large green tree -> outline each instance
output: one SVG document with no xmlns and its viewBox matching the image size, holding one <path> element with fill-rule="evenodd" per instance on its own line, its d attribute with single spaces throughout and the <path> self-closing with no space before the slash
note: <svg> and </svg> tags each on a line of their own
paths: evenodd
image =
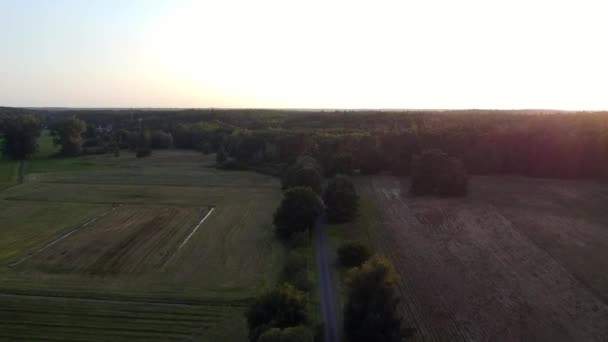
<svg viewBox="0 0 608 342">
<path fill-rule="evenodd" d="M 305 155 L 298 157 L 296 161 L 289 166 L 285 172 L 282 179 L 282 185 L 283 189 L 287 189 L 298 186 L 305 186 L 309 187 L 314 191 L 319 194 L 321 193 L 322 183 L 321 169 L 318 163 L 314 158 Z"/>
<path fill-rule="evenodd" d="M 354 185 L 350 177 L 343 175 L 335 175 L 329 182 L 325 190 L 323 198 L 326 206 L 327 218 L 330 223 L 342 223 L 351 221 L 356 217 L 358 209 L 358 201 L 359 199 Z"/>
<path fill-rule="evenodd" d="M 398 299 L 393 287 L 396 277 L 394 270 L 389 260 L 375 255 L 360 267 L 352 269 L 349 273 L 347 300 L 344 312 L 344 330 L 349 342 L 367 342 L 372 341 L 401 342 L 403 338 L 410 335 L 412 331 L 404 328 L 398 309 Z"/>
<path fill-rule="evenodd" d="M 308 187 L 295 187 L 285 191 L 283 199 L 274 215 L 274 223 L 277 234 L 280 238 L 286 239 L 290 237 L 295 233 L 306 231 L 310 229 L 314 226 L 316 220 L 323 210 L 323 203 L 317 194 Z"/>
<path fill-rule="evenodd" d="M 37 140 L 41 133 L 41 126 L 39 121 L 35 116 L 27 114 L 22 114 L 5 118 L 0 125 L 3 136 L 2 150 L 5 155 L 12 159 L 21 160 L 29 158 L 38 148 Z"/>
<path fill-rule="evenodd" d="M 249 330 L 249 337 L 250 341 L 258 341 L 261 335 L 273 328 L 285 329 L 286 328 L 307 324 L 309 320 L 306 307 L 307 299 L 305 293 L 288 284 L 283 284 L 271 291 L 265 293 L 256 298 L 247 310 L 246 314 Z"/>
<path fill-rule="evenodd" d="M 60 146 L 60 155 L 70 156 L 77 155 L 81 153 L 83 139 L 82 136 L 86 129 L 86 123 L 75 116 L 71 116 L 55 124 L 51 131 L 55 145 Z"/>
</svg>

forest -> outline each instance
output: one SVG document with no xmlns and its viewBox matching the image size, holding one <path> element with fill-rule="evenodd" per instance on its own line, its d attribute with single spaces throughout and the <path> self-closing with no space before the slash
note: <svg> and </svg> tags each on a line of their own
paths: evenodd
<svg viewBox="0 0 608 342">
<path fill-rule="evenodd" d="M 43 127 L 54 128 L 66 118 L 74 116 L 87 123 L 82 143 L 84 153 L 102 153 L 114 151 L 116 147 L 135 149 L 139 145 L 145 145 L 152 149 L 173 146 L 177 148 L 198 150 L 204 153 L 217 153 L 226 168 L 249 169 L 278 174 L 300 155 L 311 155 L 320 162 L 323 170 L 329 175 L 337 173 L 346 163 L 362 174 L 372 174 L 387 170 L 396 175 L 410 175 L 413 157 L 426 149 L 437 149 L 461 160 L 469 174 L 513 174 L 537 177 L 560 178 L 604 178 L 608 176 L 608 112 L 518 111 L 475 110 L 459 111 L 347 111 L 241 110 L 214 109 L 196 110 L 56 110 L 0 108 L 0 120 L 4 131 L 10 129 L 7 119 L 20 113 L 31 113 L 38 117 Z"/>
</svg>

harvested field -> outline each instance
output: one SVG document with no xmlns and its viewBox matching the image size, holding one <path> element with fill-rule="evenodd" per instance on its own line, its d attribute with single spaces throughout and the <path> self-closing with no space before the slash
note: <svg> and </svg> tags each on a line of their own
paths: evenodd
<svg viewBox="0 0 608 342">
<path fill-rule="evenodd" d="M 417 340 L 453 341 L 458 340 L 491 341 L 562 341 L 608 341 L 608 276 L 605 272 L 608 268 L 608 212 L 603 208 L 608 201 L 608 186 L 590 182 L 579 182 L 502 177 L 476 177 L 472 180 L 470 196 L 465 199 L 414 198 L 401 194 L 402 184 L 395 178 L 382 176 L 360 180 L 359 189 L 363 195 L 374 199 L 382 210 L 383 230 L 373 232 L 377 248 L 392 258 L 400 275 L 400 292 L 403 298 L 402 311 L 418 330 Z"/>
<path fill-rule="evenodd" d="M 135 274 L 161 268 L 176 252 L 181 243 L 207 212 L 208 208 L 184 207 L 121 206 L 75 233 L 66 239 L 60 241 L 27 261 L 24 266 L 53 272 L 68 273 L 82 273 L 99 275 L 110 274 Z"/>
<path fill-rule="evenodd" d="M 0 295 L 0 340 L 53 341 L 176 341 L 191 340 L 193 336 L 206 336 L 196 341 L 242 341 L 246 339 L 243 315 L 241 307 L 168 304 L 139 302 L 95 300 L 79 298 L 71 298 Z"/>
<path fill-rule="evenodd" d="M 51 240 L 56 239 L 88 221 L 92 217 L 108 209 L 110 206 L 91 204 L 47 203 L 33 203 L 0 201 L 0 227 L 2 227 L 2 237 L 0 241 L 0 264 L 9 264 L 41 248 Z"/>
<path fill-rule="evenodd" d="M 275 285 L 283 265 L 285 250 L 272 231 L 272 214 L 281 199 L 280 184 L 276 178 L 245 171 L 228 172 L 214 169 L 214 155 L 204 157 L 195 151 L 156 151 L 148 158 L 138 159 L 126 152 L 119 158 L 100 156 L 69 158 L 40 157 L 25 163 L 25 182 L 0 190 L 0 290 L 0 340 L 81 340 L 154 341 L 159 340 L 242 341 L 247 339 L 242 305 L 261 290 Z M 212 207 L 214 211 L 201 223 Z M 115 207 L 114 211 L 99 215 Z"/>
</svg>

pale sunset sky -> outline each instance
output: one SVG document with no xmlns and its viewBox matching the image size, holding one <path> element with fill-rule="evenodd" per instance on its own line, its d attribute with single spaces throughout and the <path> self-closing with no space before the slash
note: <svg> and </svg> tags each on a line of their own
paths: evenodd
<svg viewBox="0 0 608 342">
<path fill-rule="evenodd" d="M 576 0 L 504 0 L 302 1 L 242 1 L 220 0 L 215 1 L 41 0 L 0 0 L 0 106 L 93 107 L 211 107 L 441 109 L 484 108 L 608 109 L 608 1 Z"/>
</svg>

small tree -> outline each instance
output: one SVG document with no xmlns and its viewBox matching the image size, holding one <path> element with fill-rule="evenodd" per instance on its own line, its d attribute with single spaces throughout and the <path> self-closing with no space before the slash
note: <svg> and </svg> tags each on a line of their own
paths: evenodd
<svg viewBox="0 0 608 342">
<path fill-rule="evenodd" d="M 52 130 L 54 144 L 60 146 L 60 154 L 66 156 L 73 156 L 81 153 L 83 140 L 82 136 L 87 127 L 85 122 L 79 119 L 75 116 L 71 116 L 58 123 Z"/>
<path fill-rule="evenodd" d="M 353 269 L 349 272 L 348 295 L 344 313 L 344 328 L 348 341 L 353 342 L 383 341 L 390 342 L 401 342 L 405 336 L 411 335 L 412 331 L 403 328 L 402 319 L 398 310 L 398 299 L 393 288 L 396 276 L 390 261 L 385 258 L 376 256 L 371 258 L 360 267 Z"/>
<path fill-rule="evenodd" d="M 36 152 L 38 147 L 37 140 L 41 133 L 41 129 L 39 120 L 35 116 L 27 114 L 29 115 L 20 115 L 8 118 L 3 121 L 0 128 L 3 133 L 4 137 L 2 145 L 2 152 L 7 156 L 12 159 L 20 160 L 27 159 Z"/>
<path fill-rule="evenodd" d="M 307 187 L 297 187 L 289 189 L 285 193 L 281 203 L 274 215 L 274 222 L 277 234 L 280 238 L 287 239 L 293 234 L 297 232 L 301 232 L 309 230 L 314 226 L 316 220 L 323 210 L 323 205 L 317 194 Z"/>
<path fill-rule="evenodd" d="M 326 206 L 327 218 L 329 222 L 336 223 L 342 223 L 351 221 L 356 217 L 358 209 L 358 201 L 359 199 L 352 181 L 349 177 L 342 175 L 337 175 L 329 181 L 328 185 L 324 193 L 324 202 Z"/>
<path fill-rule="evenodd" d="M 267 331 L 273 328 L 278 328 L 282 329 L 297 326 L 308 323 L 309 318 L 307 314 L 306 305 L 307 301 L 305 293 L 288 284 L 284 284 L 269 292 L 257 297 L 246 312 L 249 330 L 249 337 L 250 341 L 258 341 L 258 338 Z"/>
<path fill-rule="evenodd" d="M 370 256 L 369 250 L 363 245 L 359 243 L 344 243 L 338 250 L 338 259 L 341 266 L 349 268 L 361 266 Z"/>
</svg>

